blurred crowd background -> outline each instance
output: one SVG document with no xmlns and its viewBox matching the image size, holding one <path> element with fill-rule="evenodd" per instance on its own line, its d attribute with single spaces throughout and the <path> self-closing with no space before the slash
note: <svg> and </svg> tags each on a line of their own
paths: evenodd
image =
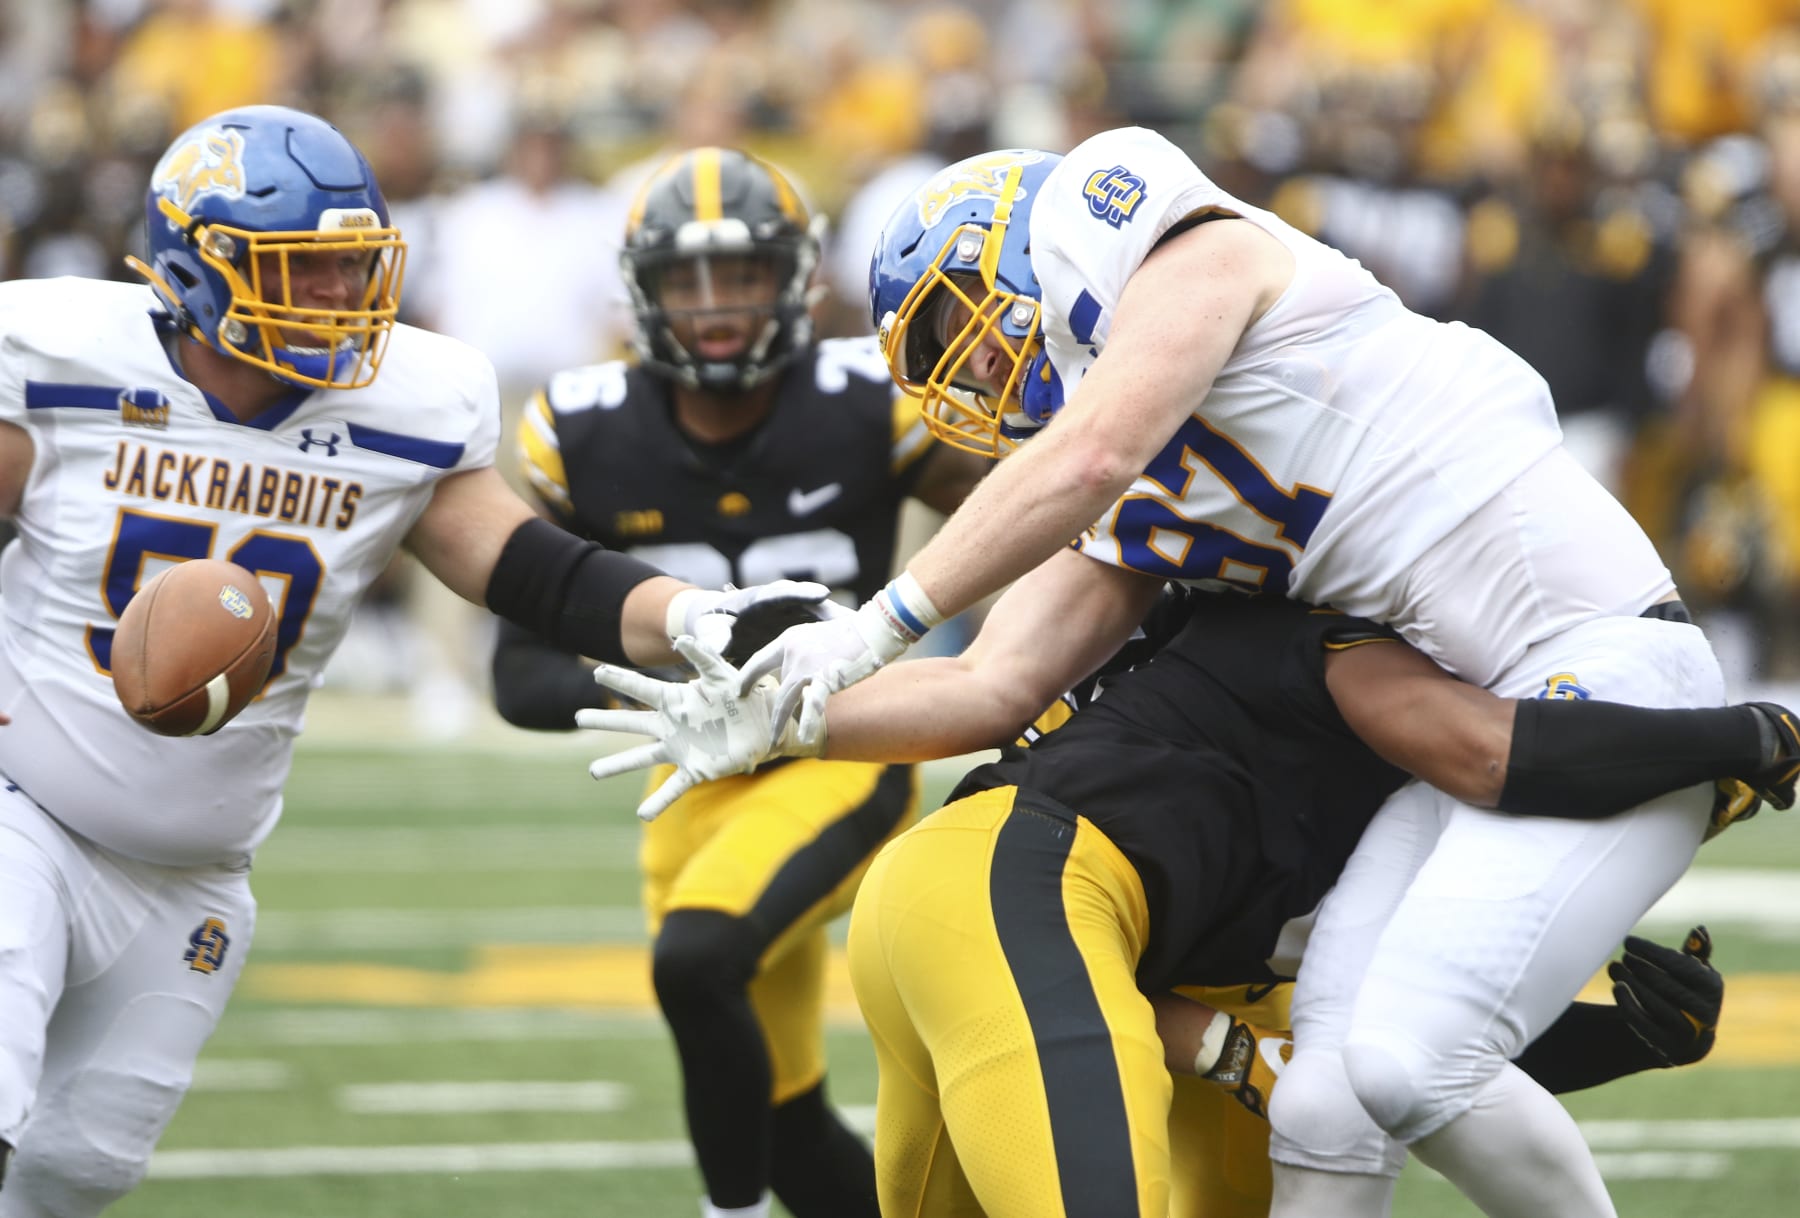
<svg viewBox="0 0 1800 1218">
<path fill-rule="evenodd" d="M 1154 127 L 1185 147 L 1220 184 L 1361 259 L 1418 311 L 1481 325 L 1532 361 L 1552 384 L 1571 447 L 1651 531 L 1740 686 L 1800 680 L 1800 0 L 796 0 L 6 0 L 0 8 L 0 277 L 127 276 L 120 259 L 140 241 L 143 191 L 152 162 L 175 132 L 220 107 L 266 100 L 317 111 L 341 126 L 370 156 L 409 244 L 407 319 L 470 340 L 493 358 L 514 401 L 556 369 L 618 354 L 631 324 L 615 262 L 625 211 L 635 187 L 662 157 L 697 142 L 747 146 L 786 167 L 830 217 L 824 333 L 867 333 L 865 282 L 873 237 L 897 200 L 945 162 L 998 145 L 1066 149 L 1093 131 L 1132 122 Z"/>
</svg>

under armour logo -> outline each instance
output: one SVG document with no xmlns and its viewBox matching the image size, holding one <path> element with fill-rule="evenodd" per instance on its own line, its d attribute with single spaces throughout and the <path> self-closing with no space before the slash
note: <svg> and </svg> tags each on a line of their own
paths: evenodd
<svg viewBox="0 0 1800 1218">
<path fill-rule="evenodd" d="M 307 452 L 315 445 L 323 447 L 326 451 L 326 456 L 335 457 L 342 438 L 338 433 L 333 432 L 327 437 L 316 437 L 311 428 L 304 428 L 301 433 L 303 438 L 298 447 L 301 452 Z"/>
</svg>

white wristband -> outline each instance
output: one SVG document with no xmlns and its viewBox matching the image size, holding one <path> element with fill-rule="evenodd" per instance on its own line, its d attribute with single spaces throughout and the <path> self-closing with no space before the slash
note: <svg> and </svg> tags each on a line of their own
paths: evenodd
<svg viewBox="0 0 1800 1218">
<path fill-rule="evenodd" d="M 687 588 L 676 593 L 668 602 L 665 621 L 666 636 L 671 640 L 693 633 L 691 620 L 707 610 L 696 603 L 699 599 L 708 598 L 714 603 L 719 599 L 720 593 L 699 588 Z"/>
<path fill-rule="evenodd" d="M 1226 1046 L 1227 1040 L 1233 1021 L 1226 1013 L 1216 1011 L 1201 1039 L 1200 1046 L 1194 1058 L 1194 1073 L 1203 1077 L 1216 1066 Z"/>
<path fill-rule="evenodd" d="M 910 643 L 916 642 L 931 629 L 943 622 L 944 618 L 923 591 L 915 577 L 909 572 L 903 572 L 876 595 L 874 601 L 895 633 Z"/>
</svg>

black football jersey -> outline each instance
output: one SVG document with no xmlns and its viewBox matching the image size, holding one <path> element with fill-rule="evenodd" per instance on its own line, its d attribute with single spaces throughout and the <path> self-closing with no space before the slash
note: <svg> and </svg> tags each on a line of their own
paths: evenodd
<svg viewBox="0 0 1800 1218">
<path fill-rule="evenodd" d="M 898 514 L 935 442 L 926 430 L 913 401 L 896 392 L 874 338 L 826 340 L 804 351 L 783 371 L 772 412 L 751 434 L 724 445 L 706 445 L 689 438 L 675 426 L 669 383 L 628 363 L 614 362 L 561 372 L 527 404 L 519 438 L 524 475 L 553 516 L 569 530 L 639 558 L 699 587 L 746 586 L 782 578 L 817 580 L 857 604 L 877 592 L 891 574 Z"/>
<path fill-rule="evenodd" d="M 1324 656 L 1331 647 L 1396 643 L 1387 628 L 1280 598 L 1206 595 L 1190 598 L 1187 624 L 1146 664 L 1105 680 L 1100 693 L 1065 725 L 969 774 L 955 796 L 1000 785 L 1018 785 L 1022 804 L 1045 798 L 1089 819 L 1121 850 L 1140 874 L 1148 904 L 1151 934 L 1137 974 L 1150 991 L 1177 985 L 1239 985 L 1278 979 L 1268 963 L 1284 926 L 1315 908 L 1340 871 L 1370 817 L 1408 776 L 1378 759 L 1345 725 L 1324 682 Z"/>
</svg>

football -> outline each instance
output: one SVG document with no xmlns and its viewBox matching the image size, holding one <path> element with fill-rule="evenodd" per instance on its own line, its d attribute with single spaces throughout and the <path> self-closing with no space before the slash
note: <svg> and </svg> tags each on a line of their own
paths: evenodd
<svg viewBox="0 0 1800 1218">
<path fill-rule="evenodd" d="M 118 700 L 133 719 L 151 731 L 168 736 L 206 735 L 230 721 L 259 693 L 269 673 L 276 641 L 276 619 L 267 594 L 254 574 L 231 562 L 204 559 L 179 562 L 152 578 L 130 599 L 115 631 L 111 656 L 113 681 Z"/>
</svg>

